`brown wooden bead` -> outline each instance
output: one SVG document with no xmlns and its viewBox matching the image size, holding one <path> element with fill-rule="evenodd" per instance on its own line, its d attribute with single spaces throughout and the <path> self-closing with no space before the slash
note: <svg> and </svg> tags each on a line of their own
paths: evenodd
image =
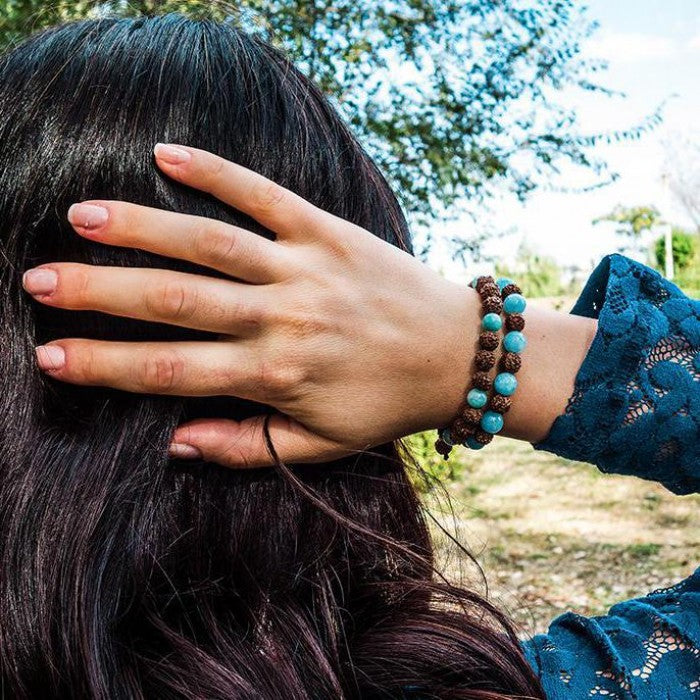
<svg viewBox="0 0 700 700">
<path fill-rule="evenodd" d="M 507 314 L 505 323 L 508 331 L 522 331 L 525 326 L 525 320 L 521 314 Z"/>
<path fill-rule="evenodd" d="M 515 374 L 520 370 L 522 363 L 521 357 L 516 353 L 507 352 L 502 356 L 500 364 L 502 369 L 513 374 Z"/>
<path fill-rule="evenodd" d="M 493 284 L 495 282 L 491 276 L 480 276 L 477 280 L 475 289 L 481 294 L 482 290 L 484 286 Z"/>
<path fill-rule="evenodd" d="M 479 350 L 475 356 L 475 364 L 478 370 L 485 372 L 491 370 L 495 366 L 496 360 L 496 356 L 494 352 L 483 350 Z"/>
<path fill-rule="evenodd" d="M 472 381 L 473 387 L 487 392 L 491 390 L 493 382 L 488 373 L 489 372 L 481 371 L 474 374 Z"/>
<path fill-rule="evenodd" d="M 450 433 L 452 438 L 455 443 L 463 443 L 466 439 L 474 434 L 475 430 L 475 426 L 470 426 L 464 423 L 462 427 L 458 427 L 454 426 L 450 429 Z"/>
<path fill-rule="evenodd" d="M 479 409 L 475 409 L 470 407 L 465 410 L 461 413 L 461 417 L 464 419 L 467 424 L 475 425 L 479 424 L 483 415 L 483 411 Z"/>
<path fill-rule="evenodd" d="M 459 430 L 468 428 L 469 426 L 468 424 L 462 416 L 463 411 L 466 410 L 467 406 L 463 406 L 460 410 L 459 414 L 454 420 L 452 425 L 452 429 L 456 429 Z"/>
<path fill-rule="evenodd" d="M 502 296 L 504 299 L 508 296 L 512 294 L 522 294 L 521 290 L 518 285 L 514 284 L 507 284 L 501 292 Z"/>
<path fill-rule="evenodd" d="M 502 396 L 504 395 L 493 395 L 490 405 L 491 410 L 503 414 L 507 413 L 510 409 L 512 404 L 510 397 Z"/>
<path fill-rule="evenodd" d="M 500 290 L 495 282 L 492 281 L 482 285 L 479 291 L 482 300 L 491 296 L 500 296 Z"/>
<path fill-rule="evenodd" d="M 475 432 L 474 437 L 475 441 L 483 445 L 488 445 L 493 439 L 493 434 L 487 432 L 482 429 L 479 429 Z"/>
<path fill-rule="evenodd" d="M 494 350 L 498 348 L 500 343 L 499 335 L 495 332 L 485 331 L 480 334 L 479 339 L 479 344 L 481 349 L 489 351 Z"/>
<path fill-rule="evenodd" d="M 483 300 L 482 305 L 484 314 L 491 313 L 495 313 L 500 314 L 503 309 L 503 303 L 502 299 L 498 296 L 493 295 Z"/>
</svg>

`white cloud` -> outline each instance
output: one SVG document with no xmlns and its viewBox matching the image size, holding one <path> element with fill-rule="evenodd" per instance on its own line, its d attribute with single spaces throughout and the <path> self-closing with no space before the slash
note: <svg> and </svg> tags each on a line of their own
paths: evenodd
<svg viewBox="0 0 700 700">
<path fill-rule="evenodd" d="M 617 63 L 638 63 L 653 60 L 666 59 L 675 56 L 681 48 L 672 38 L 660 35 L 625 32 L 603 32 L 589 40 L 586 51 L 589 56 L 607 60 Z"/>
<path fill-rule="evenodd" d="M 687 44 L 688 50 L 693 51 L 700 51 L 700 31 L 698 33 L 691 37 Z"/>
</svg>

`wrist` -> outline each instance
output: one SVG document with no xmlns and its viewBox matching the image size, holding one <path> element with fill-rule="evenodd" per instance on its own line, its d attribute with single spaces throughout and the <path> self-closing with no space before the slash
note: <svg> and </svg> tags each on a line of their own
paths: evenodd
<svg viewBox="0 0 700 700">
<path fill-rule="evenodd" d="M 449 424 L 457 414 L 464 399 L 473 369 L 475 356 L 478 346 L 481 318 L 481 303 L 478 293 L 473 288 L 445 280 L 444 301 L 438 313 L 442 329 L 438 343 L 433 343 L 437 371 L 434 383 L 430 391 L 435 412 L 431 417 L 431 428 L 438 428 Z"/>
</svg>

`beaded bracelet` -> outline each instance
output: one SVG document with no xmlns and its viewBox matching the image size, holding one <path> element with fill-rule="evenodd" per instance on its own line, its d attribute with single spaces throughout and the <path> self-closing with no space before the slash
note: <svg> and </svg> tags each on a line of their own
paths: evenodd
<svg viewBox="0 0 700 700">
<path fill-rule="evenodd" d="M 511 408 L 513 395 L 517 389 L 518 383 L 516 376 L 521 367 L 522 362 L 520 354 L 528 345 L 523 332 L 525 325 L 525 320 L 522 314 L 528 305 L 518 285 L 506 278 L 500 278 L 497 283 L 501 293 L 506 331 L 502 343 L 503 352 L 499 364 L 499 372 L 493 382 L 494 392 L 489 401 L 480 426 L 473 439 L 466 441 L 466 446 L 472 449 L 481 449 L 493 439 L 493 435 L 500 433 L 504 426 L 504 416 Z"/>
<path fill-rule="evenodd" d="M 525 321 L 522 314 L 526 307 L 526 301 L 517 285 L 509 279 L 501 278 L 496 282 L 489 275 L 474 279 L 470 286 L 474 287 L 481 297 L 484 314 L 481 324 L 482 331 L 479 337 L 479 350 L 476 355 L 475 362 L 477 369 L 465 401 L 460 407 L 459 413 L 450 426 L 440 430 L 434 447 L 446 460 L 453 446 L 458 443 L 475 450 L 481 449 L 492 441 L 494 436 L 502 430 L 504 425 L 504 414 L 510 410 L 513 395 L 518 385 L 516 376 L 521 366 L 521 353 L 527 344 L 524 334 Z M 498 333 L 503 327 L 500 311 L 505 313 L 506 332 L 502 342 L 503 352 L 499 364 L 499 373 L 492 382 L 489 373 L 497 363 L 494 351 L 498 346 Z M 488 392 L 493 387 L 495 393 L 489 398 Z"/>
<path fill-rule="evenodd" d="M 435 446 L 437 452 L 447 459 L 454 445 L 474 440 L 488 402 L 488 393 L 493 383 L 489 375 L 497 361 L 495 351 L 499 344 L 499 338 L 496 332 L 502 326 L 501 315 L 503 304 L 500 289 L 492 277 L 485 276 L 480 278 L 476 289 L 481 298 L 483 315 L 481 323 L 482 330 L 479 336 L 479 349 L 475 357 L 476 370 L 469 389 L 452 424 L 440 430 Z"/>
</svg>

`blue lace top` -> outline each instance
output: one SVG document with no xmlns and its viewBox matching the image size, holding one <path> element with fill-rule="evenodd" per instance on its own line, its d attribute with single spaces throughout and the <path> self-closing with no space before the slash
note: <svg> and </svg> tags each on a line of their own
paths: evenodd
<svg viewBox="0 0 700 700">
<path fill-rule="evenodd" d="M 631 475 L 659 482 L 677 494 L 700 492 L 700 301 L 693 301 L 655 271 L 617 254 L 605 258 L 590 278 L 572 313 L 599 319 L 597 334 L 576 378 L 575 391 L 564 414 L 556 420 L 546 440 L 534 446 L 568 458 L 595 464 L 603 471 Z M 700 700 L 700 568 L 691 577 L 671 588 L 613 606 L 607 615 L 589 619 L 569 612 L 553 620 L 548 632 L 522 643 L 529 662 L 535 669 L 549 699 L 603 698 L 607 700 Z"/>
</svg>

